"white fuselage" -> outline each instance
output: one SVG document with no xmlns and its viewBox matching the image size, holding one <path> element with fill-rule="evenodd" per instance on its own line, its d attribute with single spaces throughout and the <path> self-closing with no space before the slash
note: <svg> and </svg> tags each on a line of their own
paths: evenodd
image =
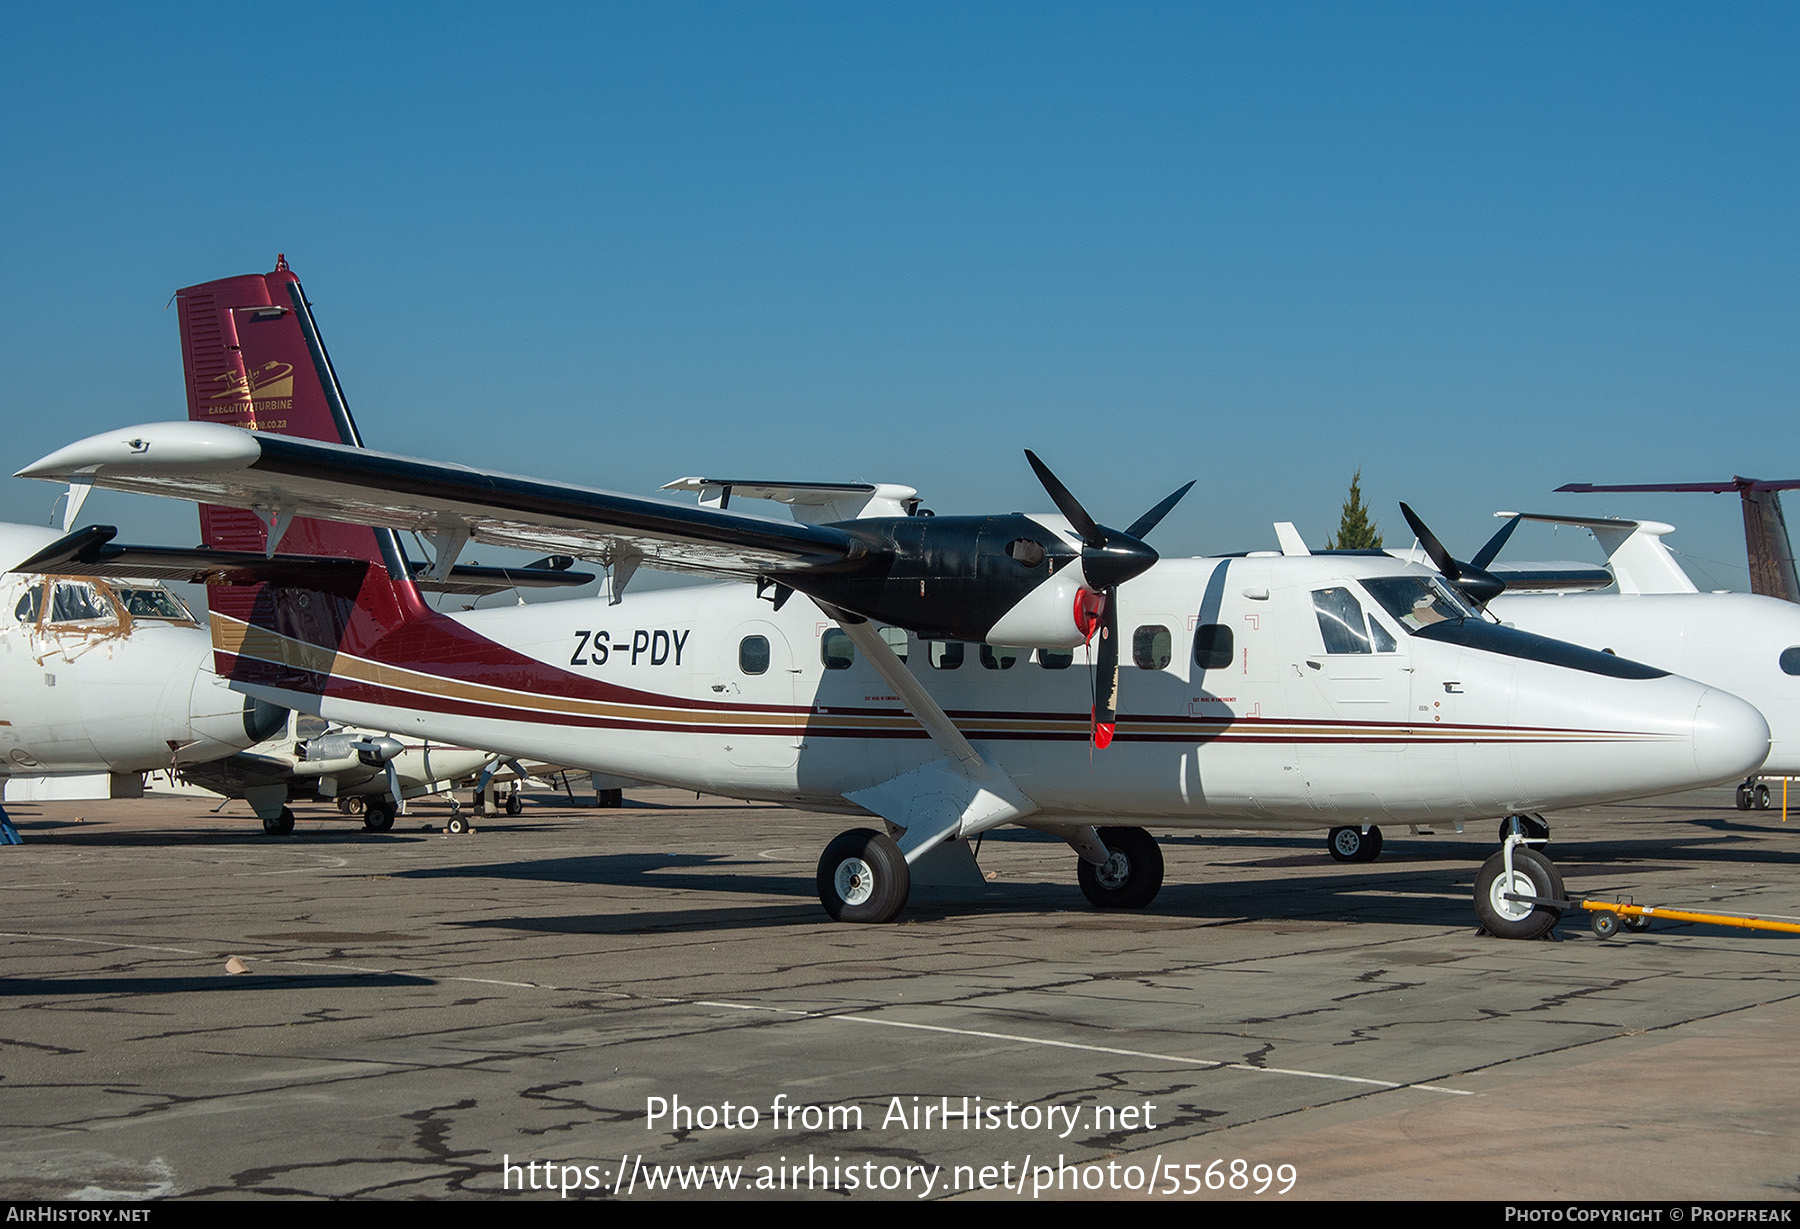
<svg viewBox="0 0 1800 1229">
<path fill-rule="evenodd" d="M 1083 648 L 1064 669 L 1039 650 L 1006 651 L 960 644 L 961 665 L 947 669 L 945 645 L 906 636 L 907 667 L 967 737 L 1038 808 L 1026 824 L 1129 819 L 1165 826 L 1308 826 L 1467 820 L 1643 795 L 1741 778 L 1767 754 L 1768 728 L 1751 706 L 1681 676 L 1619 677 L 1417 636 L 1359 585 L 1362 577 L 1431 575 L 1381 558 L 1254 558 L 1163 561 L 1119 590 L 1122 673 L 1117 742 L 1100 752 L 1087 744 L 1092 680 Z M 827 669 L 849 649 L 835 623 L 799 594 L 778 611 L 743 584 L 629 593 L 619 605 L 580 600 L 457 614 L 461 626 L 541 664 L 500 685 L 460 683 L 419 662 L 410 670 L 338 660 L 331 670 L 385 687 L 386 703 L 252 687 L 255 694 L 343 721 L 729 796 L 768 799 L 822 810 L 857 811 L 849 796 L 945 756 L 865 661 Z M 1341 613 L 1343 592 L 1366 617 L 1359 648 L 1328 650 L 1322 591 Z M 1206 665 L 1196 661 L 1196 629 L 1207 629 Z"/>
<path fill-rule="evenodd" d="M 1522 629 L 1652 664 L 1730 692 L 1756 705 L 1771 728 L 1772 747 L 1762 771 L 1775 775 L 1800 775 L 1800 605 L 1754 594 L 1688 593 L 1501 595 L 1488 607 L 1499 619 Z"/>
<path fill-rule="evenodd" d="M 118 589 L 108 584 L 8 572 L 0 580 L 0 774 L 30 777 L 104 773 L 134 774 L 216 759 L 251 745 L 261 733 L 246 729 L 245 700 L 213 672 L 209 634 L 190 619 L 131 614 Z M 54 530 L 0 524 L 0 559 L 18 563 L 62 536 Z M 149 602 L 152 586 L 136 590 Z"/>
</svg>

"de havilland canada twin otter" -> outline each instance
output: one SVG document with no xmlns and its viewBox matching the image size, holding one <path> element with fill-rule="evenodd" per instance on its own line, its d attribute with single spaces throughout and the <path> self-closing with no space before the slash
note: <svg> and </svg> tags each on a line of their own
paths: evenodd
<svg viewBox="0 0 1800 1229">
<path fill-rule="evenodd" d="M 910 487 L 686 478 L 696 507 L 364 449 L 298 281 L 281 260 L 273 272 L 214 281 L 179 292 L 191 421 L 122 427 L 65 447 L 20 473 L 70 484 L 70 513 L 93 486 L 199 502 L 203 547 L 189 552 L 117 545 L 108 526 L 73 531 L 35 563 L 59 574 L 190 576 L 207 580 L 218 671 L 249 696 L 331 719 L 722 795 L 875 818 L 829 842 L 816 876 L 825 911 L 841 921 L 888 922 L 904 909 L 913 876 L 968 872 L 970 839 L 1007 822 L 1056 835 L 1074 848 L 1081 891 L 1098 907 L 1145 907 L 1162 884 L 1162 853 L 1146 829 L 1355 829 L 1528 816 L 1534 812 L 1741 780 L 1765 759 L 1771 732 L 1758 710 L 1733 695 L 1637 662 L 1520 632 L 1485 619 L 1462 591 L 1476 581 L 1378 554 L 1162 559 L 1143 540 L 1188 489 L 1171 494 L 1122 531 L 1099 524 L 1036 455 L 1026 454 L 1059 514 L 929 516 Z M 611 568 L 611 597 L 443 613 L 424 602 L 397 539 L 406 530 L 434 543 L 433 574 L 447 574 L 469 541 L 577 556 Z M 1556 923 L 1563 884 L 1547 858 L 1513 839 L 1481 869 L 1476 911 L 1492 933 L 1534 938 Z M 638 566 L 697 573 L 733 583 L 622 594 Z M 732 498 L 788 503 L 791 521 L 743 514 Z"/>
</svg>

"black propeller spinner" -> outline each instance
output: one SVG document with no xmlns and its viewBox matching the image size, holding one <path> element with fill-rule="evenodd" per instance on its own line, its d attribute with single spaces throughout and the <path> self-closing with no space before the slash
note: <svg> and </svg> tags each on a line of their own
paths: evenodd
<svg viewBox="0 0 1800 1229">
<path fill-rule="evenodd" d="M 1083 540 L 1082 569 L 1087 585 L 1100 594 L 1100 607 L 1096 617 L 1101 638 L 1096 672 L 1097 686 L 1092 719 L 1093 745 L 1103 749 L 1111 743 L 1115 732 L 1119 681 L 1119 659 L 1116 614 L 1116 587 L 1148 570 L 1159 559 L 1156 551 L 1140 539 L 1152 530 L 1195 484 L 1192 480 L 1158 503 L 1123 532 L 1099 525 L 1044 463 L 1028 448 L 1025 455 L 1054 503 Z"/>
<path fill-rule="evenodd" d="M 1451 585 L 1464 595 L 1478 611 L 1485 610 L 1486 605 L 1505 590 L 1506 582 L 1484 569 L 1492 562 L 1523 518 L 1515 516 L 1506 522 L 1468 563 L 1458 563 L 1426 525 L 1404 501 L 1399 505 L 1405 518 L 1433 563 Z"/>
</svg>

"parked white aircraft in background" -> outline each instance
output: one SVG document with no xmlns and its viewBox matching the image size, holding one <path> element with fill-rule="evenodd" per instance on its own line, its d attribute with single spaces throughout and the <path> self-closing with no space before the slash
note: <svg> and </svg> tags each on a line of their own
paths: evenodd
<svg viewBox="0 0 1800 1229">
<path fill-rule="evenodd" d="M 364 450 L 294 276 L 279 269 L 182 291 L 191 421 L 123 428 L 73 444 L 23 470 L 24 476 L 200 500 L 219 667 L 246 693 L 341 720 L 730 796 L 880 817 L 888 830 L 850 829 L 831 843 L 818 865 L 819 898 L 833 918 L 885 922 L 905 907 L 913 865 L 969 857 L 967 839 L 1006 822 L 1054 833 L 1075 848 L 1083 894 L 1102 908 L 1148 905 L 1163 879 L 1160 850 L 1142 826 L 1307 828 L 1478 819 L 1674 790 L 1741 777 L 1768 754 L 1768 726 L 1746 702 L 1664 671 L 1484 622 L 1431 570 L 1379 556 L 1162 560 L 1141 540 L 1187 488 L 1159 503 L 1124 532 L 1100 526 L 1035 456 L 1030 459 L 1062 515 L 925 517 L 906 488 L 834 485 L 856 514 L 830 523 L 784 522 L 727 511 L 728 487 L 817 491 L 818 485 L 699 480 L 715 506 L 695 508 Z M 392 530 L 416 530 L 439 544 L 433 571 L 448 572 L 466 541 L 547 547 L 611 565 L 613 599 L 440 614 L 421 599 Z M 1475 906 L 1490 931 L 1520 938 L 1555 924 L 1561 879 L 1541 854 L 1511 847 L 1481 868 Z M 46 566 L 102 574 L 133 565 L 134 551 L 76 533 Z M 640 562 L 754 582 L 619 597 Z M 1074 651 L 1098 633 L 1096 670 L 1076 669 Z"/>
<path fill-rule="evenodd" d="M 1775 597 L 1743 593 L 1699 592 L 1662 540 L 1674 527 L 1659 522 L 1527 513 L 1521 519 L 1583 527 L 1592 531 L 1607 553 L 1617 584 L 1613 593 L 1529 594 L 1508 592 L 1488 604 L 1495 617 L 1522 629 L 1653 664 L 1721 688 L 1754 704 L 1769 722 L 1772 748 L 1758 776 L 1800 776 L 1800 606 Z M 1752 777 L 1738 787 L 1739 809 L 1770 806 L 1770 787 Z"/>
<path fill-rule="evenodd" d="M 9 571 L 0 581 L 0 766 L 10 797 L 88 798 L 141 795 L 143 774 L 198 765 L 249 747 L 281 727 L 288 714 L 281 708 L 237 693 L 214 672 L 210 637 L 178 598 L 156 581 L 104 580 Z M 0 524 L 0 558 L 17 567 L 63 536 L 53 529 Z"/>
<path fill-rule="evenodd" d="M 383 731 L 330 725 L 319 718 L 296 714 L 277 736 L 221 760 L 183 769 L 183 779 L 227 797 L 245 799 L 271 836 L 292 832 L 296 818 L 287 803 L 299 799 L 335 800 L 345 815 L 358 815 L 367 831 L 388 832 L 408 800 L 445 792 L 477 778 L 496 764 L 491 752 L 422 742 L 407 744 Z M 454 796 L 449 831 L 463 832 L 468 824 Z"/>
<path fill-rule="evenodd" d="M 1431 558 L 1444 574 L 1464 573 L 1458 588 L 1502 622 L 1522 630 L 1650 664 L 1719 687 L 1756 705 L 1771 729 L 1771 752 L 1757 772 L 1739 785 L 1736 796 L 1740 810 L 1771 805 L 1771 789 L 1758 776 L 1800 776 L 1800 607 L 1789 601 L 1755 594 L 1699 591 L 1663 540 L 1674 527 L 1657 521 L 1541 513 L 1497 512 L 1509 522 L 1467 565 L 1451 559 L 1427 528 L 1402 504 L 1421 544 L 1415 552 L 1388 552 L 1400 558 Z M 1581 564 L 1541 564 L 1507 568 L 1492 561 L 1513 526 L 1522 520 L 1589 529 L 1608 556 L 1607 570 L 1595 577 Z M 1291 526 L 1276 527 L 1286 552 L 1305 553 Z M 1503 592 L 1480 578 L 1505 580 Z M 1761 484 L 1782 489 L 1793 484 Z"/>
</svg>

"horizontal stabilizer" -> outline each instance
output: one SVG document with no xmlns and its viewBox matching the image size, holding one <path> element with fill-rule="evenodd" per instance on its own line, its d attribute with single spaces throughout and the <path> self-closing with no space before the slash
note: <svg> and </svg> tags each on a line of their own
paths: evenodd
<svg viewBox="0 0 1800 1229">
<path fill-rule="evenodd" d="M 118 529 L 111 526 L 91 526 L 68 534 L 14 567 L 15 572 L 89 577 L 236 584 L 272 583 L 354 595 L 367 566 L 366 561 L 318 556 L 279 556 L 267 559 L 262 553 L 113 544 Z"/>
<path fill-rule="evenodd" d="M 1661 539 L 1675 530 L 1672 525 L 1657 521 L 1501 511 L 1495 517 L 1514 517 L 1533 522 L 1568 525 L 1590 530 L 1607 554 L 1610 571 L 1621 594 L 1693 593 L 1698 590 Z"/>
<path fill-rule="evenodd" d="M 111 526 L 91 526 L 64 536 L 15 567 L 14 571 L 34 574 L 245 585 L 263 583 L 353 594 L 368 565 L 364 560 L 319 556 L 265 556 L 259 552 L 124 545 L 111 542 L 118 530 Z M 518 568 L 463 566 L 453 567 L 447 580 L 438 581 L 423 576 L 428 564 L 414 561 L 410 563 L 420 590 L 478 596 L 522 588 L 580 587 L 596 579 L 594 573 L 570 570 L 567 557 Z M 562 567 L 542 566 L 559 561 Z"/>
</svg>

